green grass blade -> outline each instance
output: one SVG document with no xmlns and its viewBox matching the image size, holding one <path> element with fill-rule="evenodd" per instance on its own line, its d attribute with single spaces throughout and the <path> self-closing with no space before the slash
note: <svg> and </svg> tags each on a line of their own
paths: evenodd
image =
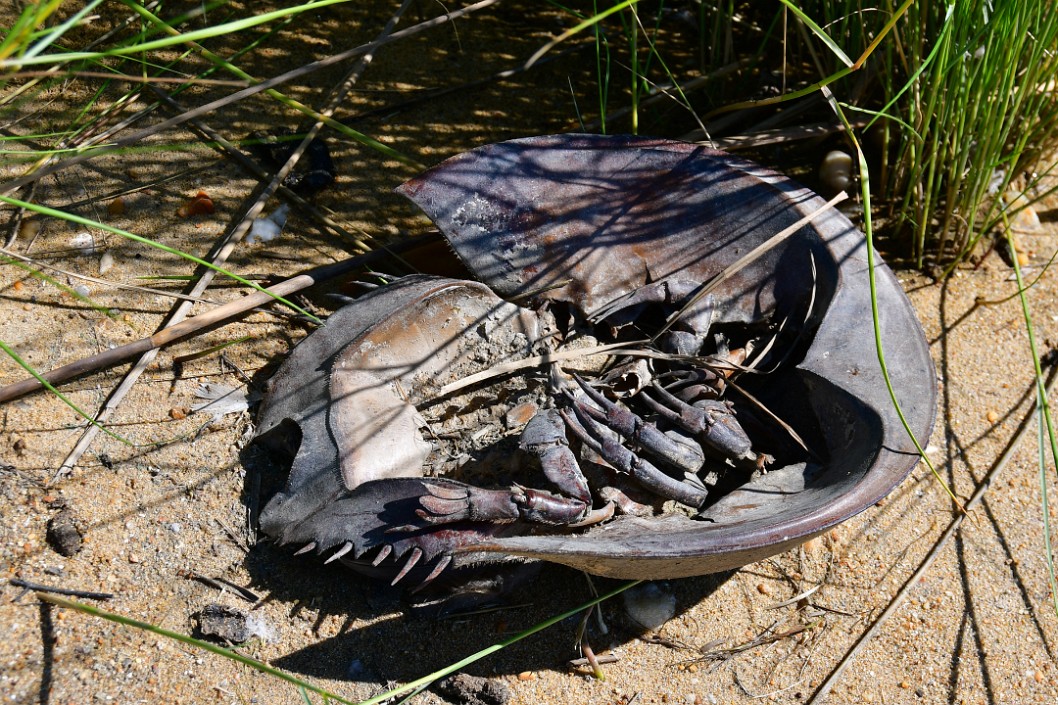
<svg viewBox="0 0 1058 705">
<path fill-rule="evenodd" d="M 44 593 L 36 593 L 38 599 L 62 607 L 76 610 L 109 621 L 131 627 L 196 647 L 235 661 L 254 669 L 291 683 L 305 690 L 347 705 L 357 705 L 353 702 L 255 659 L 250 658 L 231 650 L 147 623 L 94 607 L 86 604 Z M 410 692 L 423 689 L 430 684 L 502 649 L 548 628 L 562 621 L 611 598 L 642 582 L 632 581 L 575 608 L 549 618 L 518 634 L 483 649 L 440 670 L 359 703 L 358 705 L 373 705 Z"/>
<path fill-rule="evenodd" d="M 19 68 L 31 65 L 53 64 L 90 59 L 100 59 L 105 57 L 124 56 L 165 48 L 188 42 L 201 40 L 233 33 L 252 28 L 262 24 L 310 11 L 316 11 L 327 6 L 346 3 L 353 0 L 318 0 L 320 1 L 273 11 L 193 31 L 174 37 L 167 37 L 155 40 L 111 48 L 105 51 L 57 53 L 23 59 L 0 59 L 0 68 Z M 130 0 L 122 0 L 132 9 L 135 3 Z"/>
<path fill-rule="evenodd" d="M 373 138 L 350 127 L 328 115 L 323 114 L 304 104 L 274 89 L 267 89 L 265 93 L 282 104 L 330 127 L 340 133 L 386 156 L 421 170 L 426 168 L 416 160 Z M 168 23 L 139 4 L 131 3 L 130 7 L 156 27 L 174 37 L 181 37 L 217 67 L 253 84 L 259 83 L 258 79 L 216 54 L 199 45 L 190 38 L 191 33 L 182 34 Z"/>
<path fill-rule="evenodd" d="M 97 303 L 90 298 L 82 294 L 75 289 L 33 267 L 25 262 L 3 254 L 0 249 L 0 263 L 14 266 L 24 270 L 31 276 L 50 285 L 55 287 L 89 306 L 94 310 L 112 319 L 117 320 L 117 316 L 111 311 L 110 307 Z"/>
<path fill-rule="evenodd" d="M 94 9 L 104 1 L 102 0 L 93 0 L 73 14 L 65 21 L 48 30 L 37 42 L 34 46 L 28 48 L 24 54 L 20 57 L 22 61 L 35 57 L 55 43 L 60 37 L 77 24 Z"/>
<path fill-rule="evenodd" d="M 45 3 L 29 3 L 24 9 L 7 33 L 3 41 L 0 45 L 0 63 L 13 54 L 24 51 L 28 44 L 36 27 L 44 24 L 54 11 L 62 4 L 63 0 L 50 0 Z"/>
<path fill-rule="evenodd" d="M 892 383 L 885 355 L 880 325 L 880 313 L 878 307 L 876 271 L 876 253 L 874 247 L 869 168 L 863 151 L 852 127 L 840 106 L 828 89 L 824 89 L 824 95 L 828 100 L 844 126 L 848 139 L 852 142 L 857 155 L 861 190 L 861 196 L 863 200 L 864 231 L 867 249 L 867 268 L 871 307 L 872 324 L 875 343 L 876 355 L 889 396 L 900 421 L 922 460 L 959 509 L 964 510 L 961 503 L 927 456 L 923 447 L 908 423 Z"/>
<path fill-rule="evenodd" d="M 98 422 L 91 416 L 84 411 L 49 382 L 30 365 L 26 362 L 4 341 L 0 339 L 0 349 L 38 381 L 42 386 L 52 393 L 81 417 L 107 435 L 124 444 L 134 447 L 139 447 L 139 445 L 110 430 Z"/>
<path fill-rule="evenodd" d="M 534 634 L 607 600 L 642 582 L 637 580 L 625 584 L 599 597 L 593 599 L 573 609 L 545 620 L 530 628 L 498 643 L 479 651 L 436 672 L 365 701 L 360 705 L 375 705 L 394 696 L 403 694 L 429 684 L 439 679 L 456 672 L 464 667 Z"/>
<path fill-rule="evenodd" d="M 284 298 L 274 294 L 257 284 L 209 262 L 190 254 L 124 230 L 66 212 L 0 195 L 0 202 L 33 211 L 40 214 L 58 218 L 90 227 L 106 231 L 180 257 L 199 265 L 210 269 L 263 293 L 316 323 L 321 323 L 318 318 Z"/>
<path fill-rule="evenodd" d="M 636 4 L 639 0 L 623 0 L 623 1 L 604 11 L 584 20 L 546 44 L 533 54 L 526 63 L 524 67 L 529 68 L 553 48 L 562 42 L 574 36 L 585 29 L 594 26 L 607 17 L 623 10 Z"/>
<path fill-rule="evenodd" d="M 83 603 L 44 593 L 36 593 L 37 598 L 44 602 L 65 608 L 74 610 L 115 623 L 134 628 L 198 648 L 237 662 L 261 672 L 293 684 L 297 687 L 345 705 L 358 705 L 353 701 L 349 700 L 255 659 L 243 655 L 235 651 L 145 622 L 111 612 Z"/>
<path fill-rule="evenodd" d="M 829 35 L 821 27 L 790 0 L 779 0 L 783 4 L 815 34 L 840 61 L 850 68 L 855 64 Z"/>
<path fill-rule="evenodd" d="M 1038 464 L 1041 493 L 1043 532 L 1043 540 L 1052 599 L 1052 607 L 1058 617 L 1058 580 L 1054 563 L 1054 556 L 1051 539 L 1049 503 L 1047 474 L 1048 466 L 1046 450 L 1048 445 L 1051 455 L 1051 463 L 1058 463 L 1058 439 L 1050 412 L 1049 400 L 1044 376 L 1037 346 L 1033 320 L 1027 297 L 1017 253 L 1008 227 L 1005 231 L 1007 244 L 1013 265 L 1034 371 L 1037 393 L 1038 435 Z"/>
</svg>

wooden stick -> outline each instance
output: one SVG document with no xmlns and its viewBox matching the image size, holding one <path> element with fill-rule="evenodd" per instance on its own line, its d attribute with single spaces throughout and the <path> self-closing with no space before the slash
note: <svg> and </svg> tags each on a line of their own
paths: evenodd
<svg viewBox="0 0 1058 705">
<path fill-rule="evenodd" d="M 324 120 L 329 120 L 373 58 L 375 49 L 368 49 L 328 97 L 327 105 L 299 143 L 267 184 L 256 189 L 250 206 L 232 229 L 222 237 L 208 257 L 214 265 L 221 267 L 249 231 L 254 221 L 263 210 L 265 203 L 276 191 L 292 171 L 311 143 L 324 127 Z M 107 418 L 135 385 L 142 374 L 157 356 L 158 350 L 154 348 L 143 353 L 106 400 L 95 416 L 95 422 L 87 428 L 55 473 L 55 479 L 71 470 L 90 446 L 101 428 L 100 424 Z M 402 0 L 401 4 L 382 30 L 371 47 L 376 47 L 388 36 L 413 0 Z M 190 294 L 195 297 L 201 297 L 211 284 L 217 272 L 211 269 L 201 273 Z M 172 312 L 168 322 L 180 324 L 191 311 L 192 302 L 182 300 Z"/>
<path fill-rule="evenodd" d="M 63 588 L 45 585 L 19 579 L 11 579 L 8 584 L 30 591 L 51 593 L 90 599 L 111 599 L 114 595 L 110 593 Z"/>
<path fill-rule="evenodd" d="M 154 349 L 163 347 L 216 324 L 229 322 L 237 316 L 274 301 L 265 291 L 282 297 L 350 272 L 383 259 L 393 252 L 400 252 L 420 243 L 426 243 L 428 238 L 418 237 L 403 242 L 387 251 L 375 251 L 339 262 L 311 269 L 268 288 L 263 292 L 253 292 L 249 295 L 160 330 L 153 335 L 62 366 L 42 375 L 50 384 L 58 384 L 79 376 L 115 365 Z M 34 377 L 0 388 L 0 404 L 42 389 L 43 385 Z"/>
</svg>

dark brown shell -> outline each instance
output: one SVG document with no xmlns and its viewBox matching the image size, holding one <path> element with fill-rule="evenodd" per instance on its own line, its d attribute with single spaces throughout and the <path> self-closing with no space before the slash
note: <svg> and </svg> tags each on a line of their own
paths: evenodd
<svg viewBox="0 0 1058 705">
<path fill-rule="evenodd" d="M 782 343 L 790 347 L 792 361 L 754 388 L 755 393 L 806 440 L 818 459 L 776 468 L 724 496 L 699 519 L 677 514 L 653 518 L 624 516 L 576 535 L 510 535 L 467 543 L 463 549 L 545 559 L 611 577 L 651 579 L 705 574 L 743 565 L 797 545 L 875 504 L 905 478 L 919 458 L 891 403 L 874 351 L 865 237 L 840 213 L 831 209 L 730 279 L 717 294 L 718 323 L 788 319 Z M 824 205 L 816 195 L 784 177 L 740 159 L 694 145 L 633 137 L 567 135 L 519 140 L 484 147 L 450 159 L 399 188 L 436 223 L 473 274 L 504 298 L 567 301 L 587 316 L 640 285 L 672 276 L 704 282 L 781 230 Z M 265 529 L 289 541 L 315 541 L 320 533 L 340 534 L 326 499 L 349 490 L 335 483 L 338 451 L 324 421 L 328 410 L 326 375 L 345 344 L 340 333 L 398 313 L 410 301 L 399 284 L 389 294 L 352 305 L 342 324 L 324 327 L 326 340 L 306 342 L 297 372 L 276 378 L 271 399 L 299 400 L 265 405 L 262 433 L 291 422 L 301 427 L 302 452 L 295 461 L 289 488 L 265 510 Z M 935 373 L 922 331 L 892 272 L 875 256 L 881 332 L 894 385 L 912 432 L 925 445 L 932 428 L 936 401 Z M 385 522 L 381 510 L 361 506 L 344 531 L 377 531 Z"/>
</svg>

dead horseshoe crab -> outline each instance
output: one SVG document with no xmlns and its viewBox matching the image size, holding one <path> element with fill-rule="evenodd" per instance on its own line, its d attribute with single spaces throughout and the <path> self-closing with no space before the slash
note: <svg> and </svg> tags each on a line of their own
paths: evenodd
<svg viewBox="0 0 1058 705">
<path fill-rule="evenodd" d="M 634 137 L 567 135 L 525 139 L 487 146 L 450 159 L 399 188 L 435 222 L 476 281 L 418 275 L 393 280 L 343 308 L 293 351 L 272 381 L 259 417 L 258 442 L 293 456 L 288 484 L 261 512 L 262 529 L 277 540 L 394 579 L 424 584 L 461 564 L 537 558 L 619 578 L 672 578 L 728 570 L 792 547 L 877 503 L 906 476 L 918 458 L 888 398 L 873 348 L 865 239 L 843 215 L 830 209 L 735 272 L 728 268 L 777 233 L 824 205 L 812 192 L 758 165 L 695 145 Z M 934 371 L 921 329 L 893 274 L 881 263 L 876 270 L 882 331 L 897 393 L 913 432 L 925 443 L 931 430 L 935 406 Z M 727 270 L 723 283 L 704 296 L 703 287 Z"/>
</svg>

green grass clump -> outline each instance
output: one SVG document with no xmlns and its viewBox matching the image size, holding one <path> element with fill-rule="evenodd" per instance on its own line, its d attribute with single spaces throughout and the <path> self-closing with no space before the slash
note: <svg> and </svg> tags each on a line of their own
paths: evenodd
<svg viewBox="0 0 1058 705">
<path fill-rule="evenodd" d="M 789 126 L 824 119 L 829 111 L 819 99 L 819 87 L 829 85 L 844 108 L 868 117 L 876 202 L 885 209 L 887 229 L 905 243 L 918 266 L 944 265 L 949 269 L 972 254 L 982 238 L 998 227 L 1015 199 L 1022 206 L 1040 197 L 1035 187 L 1058 143 L 1058 12 L 1048 3 L 1013 0 L 970 0 L 958 3 L 890 2 L 867 5 L 856 1 L 784 0 L 780 3 L 745 6 L 729 3 L 700 7 L 695 63 L 687 60 L 686 21 L 678 25 L 653 4 L 596 3 L 594 16 L 578 16 L 580 29 L 591 27 L 599 45 L 600 122 L 604 130 L 655 131 L 665 118 L 643 116 L 644 98 L 666 84 L 673 102 L 705 117 L 704 132 L 715 137 L 771 124 Z M 606 126 L 605 117 L 622 113 L 632 116 L 626 124 Z M 678 88 L 696 82 L 699 93 L 689 99 Z M 736 63 L 741 68 L 710 80 Z"/>
<path fill-rule="evenodd" d="M 1058 74 L 1058 15 L 1050 4 L 1012 0 L 973 0 L 951 4 L 918 2 L 907 5 L 906 13 L 893 27 L 892 37 L 882 42 L 859 74 L 846 78 L 834 91 L 850 108 L 873 113 L 872 123 L 882 135 L 877 200 L 888 205 L 889 231 L 902 237 L 918 266 L 944 264 L 948 270 L 971 255 L 983 237 L 1000 225 L 1013 190 L 1030 192 L 1020 203 L 1032 203 L 1039 175 L 1051 167 L 1044 164 L 1058 145 L 1058 109 L 1054 89 Z M 865 51 L 892 16 L 902 10 L 887 4 L 864 8 L 859 2 L 829 3 L 812 0 L 801 7 L 851 57 Z M 831 50 L 812 55 L 821 71 L 836 73 L 842 70 L 842 55 Z"/>
<path fill-rule="evenodd" d="M 887 51 L 887 64 L 907 75 L 937 46 L 938 54 L 925 74 L 902 96 L 898 110 L 907 127 L 903 128 L 892 174 L 887 186 L 896 204 L 896 224 L 907 228 L 919 265 L 929 256 L 940 262 L 958 262 L 972 253 L 979 241 L 1001 221 L 1005 195 L 1013 184 L 1033 188 L 1041 160 L 1051 156 L 1058 142 L 1058 107 L 1053 90 L 1058 73 L 1058 14 L 1049 3 L 980 0 L 955 3 L 950 21 L 945 23 L 945 8 L 939 4 L 920 3 L 912 6 L 895 42 Z"/>
</svg>

